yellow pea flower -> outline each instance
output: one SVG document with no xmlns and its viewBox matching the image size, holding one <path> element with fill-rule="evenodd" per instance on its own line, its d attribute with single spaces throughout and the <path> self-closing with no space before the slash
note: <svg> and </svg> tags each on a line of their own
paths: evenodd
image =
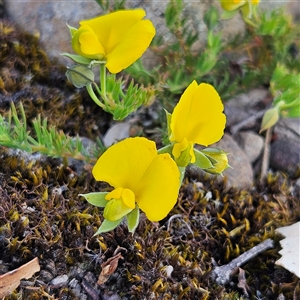
<svg viewBox="0 0 300 300">
<path fill-rule="evenodd" d="M 158 221 L 164 218 L 170 211 L 176 203 L 180 184 L 179 180 L 180 176 L 178 168 L 176 164 L 169 154 L 157 154 L 156 146 L 154 142 L 142 137 L 126 139 L 112 146 L 99 158 L 92 171 L 94 178 L 99 181 L 104 181 L 110 184 L 115 189 L 104 197 L 108 202 L 104 210 L 104 218 L 113 222 L 118 220 L 132 211 L 137 204 L 140 209 L 145 212 L 148 219 L 152 221 Z"/>
<path fill-rule="evenodd" d="M 195 163 L 194 144 L 199 144 L 205 146 L 212 144 L 220 140 L 223 135 L 226 121 L 226 117 L 223 112 L 224 107 L 219 95 L 212 85 L 204 83 L 198 85 L 196 81 L 193 81 L 187 88 L 182 95 L 178 103 L 175 107 L 170 119 L 170 142 L 174 143 L 172 153 L 176 162 L 180 167 L 184 167 L 190 163 Z"/>
<path fill-rule="evenodd" d="M 260 1 L 261 0 L 220 0 L 222 8 L 228 11 L 232 11 L 237 9 L 243 6 L 248 4 L 251 5 L 258 5 Z"/>
<path fill-rule="evenodd" d="M 254 26 L 256 26 L 250 20 L 252 17 L 252 15 L 255 15 L 256 6 L 259 4 L 260 0 L 220 0 L 220 1 L 222 8 L 228 12 L 232 12 L 230 14 L 231 18 L 234 14 L 234 12 L 240 9 L 242 13 L 242 15 L 245 21 L 246 22 Z"/>
<path fill-rule="evenodd" d="M 144 53 L 149 46 L 155 34 L 155 29 L 151 21 L 147 20 L 142 20 L 146 14 L 144 10 L 140 9 L 134 10 L 122 10 L 92 19 L 80 21 L 80 25 L 79 29 L 72 28 L 71 32 L 72 38 L 72 47 L 76 53 L 84 57 L 96 60 L 106 61 L 106 66 L 109 71 L 114 74 L 119 72 L 131 65 Z"/>
</svg>

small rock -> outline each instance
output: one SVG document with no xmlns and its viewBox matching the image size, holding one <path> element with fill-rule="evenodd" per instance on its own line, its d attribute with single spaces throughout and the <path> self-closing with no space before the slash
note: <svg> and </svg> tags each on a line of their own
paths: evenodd
<svg viewBox="0 0 300 300">
<path fill-rule="evenodd" d="M 18 149 L 8 148 L 7 151 L 7 155 L 11 156 L 15 156 L 19 158 L 24 160 L 25 164 L 29 164 L 31 162 L 35 163 L 38 161 L 46 161 L 47 157 L 47 156 L 42 154 L 38 152 L 33 153 L 29 153 L 25 151 Z"/>
<path fill-rule="evenodd" d="M 31 287 L 35 285 L 35 282 L 33 281 L 25 280 L 21 280 L 20 282 L 20 286 L 25 287 Z"/>
<path fill-rule="evenodd" d="M 56 267 L 54 261 L 52 259 L 48 259 L 46 265 L 45 264 L 45 269 L 50 272 L 53 276 L 52 279 L 55 275 L 56 277 L 57 270 L 56 272 Z"/>
<path fill-rule="evenodd" d="M 103 138 L 103 142 L 106 147 L 109 147 L 115 143 L 119 141 L 129 137 L 130 135 L 130 129 L 131 125 L 130 122 L 119 122 L 110 127 L 108 131 L 106 133 Z"/>
<path fill-rule="evenodd" d="M 251 108 L 255 107 L 258 103 L 264 100 L 269 94 L 269 93 L 268 89 L 264 88 L 255 88 L 257 89 L 253 89 L 246 93 L 241 94 L 230 100 L 231 101 L 226 102 L 226 106 L 229 107 L 235 107 L 243 109 L 247 108 Z"/>
<path fill-rule="evenodd" d="M 224 109 L 227 119 L 227 127 L 231 127 L 248 119 L 242 128 L 246 129 L 254 127 L 257 123 L 257 118 L 254 117 L 258 114 L 259 117 L 258 111 L 255 108 L 256 105 L 261 102 L 268 97 L 269 93 L 268 89 L 264 88 L 259 88 L 251 90 L 247 93 L 236 96 L 238 97 L 233 98 L 225 103 L 225 109 Z"/>
<path fill-rule="evenodd" d="M 61 275 L 54 278 L 50 283 L 50 285 L 56 288 L 64 286 L 68 281 L 69 279 L 68 275 L 64 274 L 66 275 Z"/>
<path fill-rule="evenodd" d="M 71 281 L 70 279 L 69 286 L 74 294 L 80 299 L 82 299 L 81 296 L 82 296 L 81 291 L 81 287 L 78 280 L 75 278 L 74 277 Z"/>
<path fill-rule="evenodd" d="M 227 177 L 227 187 L 235 187 L 243 189 L 244 188 L 248 188 L 252 185 L 253 181 L 253 172 L 251 164 L 248 158 L 241 148 L 238 145 L 229 134 L 225 134 L 221 140 L 217 143 L 210 147 L 216 147 L 220 148 L 230 154 L 228 155 L 229 165 L 233 168 L 229 168 L 223 172 L 224 177 Z"/>
<path fill-rule="evenodd" d="M 71 277 L 74 277 L 82 279 L 84 277 L 85 273 L 84 267 L 82 266 L 75 266 L 70 268 L 70 272 L 69 273 Z"/>
<path fill-rule="evenodd" d="M 300 168 L 300 160 L 299 143 L 294 140 L 285 138 L 281 138 L 272 143 L 271 145 L 270 166 L 272 169 L 282 171 L 287 173 L 290 175 L 294 175 L 296 171 Z"/>
<path fill-rule="evenodd" d="M 225 107 L 224 111 L 226 116 L 226 125 L 227 127 L 231 127 L 236 124 L 239 123 L 248 118 L 251 116 L 251 113 L 248 111 L 244 109 L 238 107 L 230 106 L 226 104 L 225 103 Z M 254 122 L 248 125 L 251 126 L 255 125 L 256 121 L 254 120 L 252 121 Z"/>
<path fill-rule="evenodd" d="M 74 279 L 70 280 L 69 285 L 70 288 L 76 288 L 79 284 L 77 279 L 76 278 L 72 278 Z"/>
<path fill-rule="evenodd" d="M 84 172 L 86 164 L 86 162 L 84 161 L 72 158 L 68 158 L 68 163 L 69 167 L 73 170 L 80 176 Z M 88 153 L 93 153 L 93 149 L 96 147 L 96 143 L 93 141 L 85 137 L 79 137 L 80 142 L 81 141 L 84 148 Z M 74 138 L 74 141 L 76 141 L 76 138 Z"/>
<path fill-rule="evenodd" d="M 243 132 L 239 132 L 235 137 L 235 141 L 236 140 L 238 144 L 247 156 L 250 162 L 252 163 L 256 161 L 262 152 L 264 144 L 264 140 L 262 136 L 251 131 L 241 131 Z"/>
<path fill-rule="evenodd" d="M 290 118 L 286 119 L 280 119 L 280 120 L 274 127 L 274 132 L 279 140 L 281 138 L 286 138 L 294 140 L 300 144 L 300 118 Z"/>
<path fill-rule="evenodd" d="M 41 270 L 40 272 L 39 279 L 45 282 L 45 283 L 49 283 L 53 278 L 54 277 L 52 273 L 46 270 Z"/>
</svg>

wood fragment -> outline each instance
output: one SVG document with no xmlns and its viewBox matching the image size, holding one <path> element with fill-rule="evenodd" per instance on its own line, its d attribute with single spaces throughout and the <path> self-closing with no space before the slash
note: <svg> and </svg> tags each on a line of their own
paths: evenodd
<svg viewBox="0 0 300 300">
<path fill-rule="evenodd" d="M 256 246 L 247 251 L 229 263 L 220 267 L 215 267 L 212 271 L 211 275 L 214 280 L 219 284 L 224 285 L 228 283 L 233 273 L 237 272 L 236 271 L 240 266 L 259 254 L 269 249 L 274 247 L 274 243 L 272 239 L 267 239 Z"/>
<path fill-rule="evenodd" d="M 39 262 L 37 257 L 32 260 L 18 268 L 8 272 L 2 275 L 0 275 L 0 298 L 2 298 L 12 293 L 20 284 L 20 280 L 24 278 L 27 279 L 32 277 L 34 273 L 40 271 L 40 267 Z"/>
</svg>

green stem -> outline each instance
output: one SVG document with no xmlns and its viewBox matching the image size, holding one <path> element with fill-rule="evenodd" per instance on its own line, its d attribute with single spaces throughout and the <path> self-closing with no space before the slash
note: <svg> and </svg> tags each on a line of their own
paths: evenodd
<svg viewBox="0 0 300 300">
<path fill-rule="evenodd" d="M 186 167 L 179 167 L 178 165 L 178 167 L 180 174 L 180 187 L 182 184 L 182 182 L 184 178 Z"/>
<path fill-rule="evenodd" d="M 295 107 L 299 105 L 299 100 L 297 99 L 293 101 L 292 102 L 287 104 L 283 101 L 279 102 L 279 106 L 278 104 L 275 106 L 279 107 L 280 111 L 281 110 L 289 108 Z"/>
<path fill-rule="evenodd" d="M 171 155 L 172 155 L 172 151 L 173 145 L 171 144 L 168 145 L 163 147 L 157 150 L 158 155 L 159 154 L 168 153 Z"/>
<path fill-rule="evenodd" d="M 112 106 L 107 96 L 106 87 L 106 68 L 104 64 L 100 64 L 100 94 L 106 107 L 106 111 L 111 111 L 109 110 L 113 109 L 113 104 Z"/>
<path fill-rule="evenodd" d="M 100 64 L 100 87 L 101 93 L 104 98 L 106 98 L 106 69 L 104 64 Z"/>
<path fill-rule="evenodd" d="M 92 89 L 92 84 L 88 84 L 86 87 L 87 90 L 90 96 L 95 103 L 99 106 L 104 109 L 105 108 L 105 104 L 104 106 L 103 104 L 98 98 L 94 92 L 93 87 Z"/>
</svg>

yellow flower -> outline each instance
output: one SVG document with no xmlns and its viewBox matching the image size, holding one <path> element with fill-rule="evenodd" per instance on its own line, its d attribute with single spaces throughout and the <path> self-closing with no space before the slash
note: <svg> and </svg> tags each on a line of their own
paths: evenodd
<svg viewBox="0 0 300 300">
<path fill-rule="evenodd" d="M 179 180 L 180 174 L 176 164 L 169 154 L 157 154 L 155 143 L 145 138 L 139 137 L 126 139 L 112 146 L 99 158 L 92 171 L 96 180 L 108 182 L 115 189 L 105 196 L 105 199 L 109 201 L 104 210 L 104 218 L 113 222 L 118 220 L 132 211 L 137 204 L 140 209 L 146 213 L 148 219 L 152 221 L 158 221 L 164 218 L 170 211 L 176 203 L 180 184 Z"/>
<path fill-rule="evenodd" d="M 79 22 L 80 26 L 78 30 L 74 29 L 71 30 L 72 38 L 72 46 L 75 52 L 80 55 L 87 58 L 106 61 L 106 68 L 112 73 L 118 73 L 129 66 L 142 56 L 150 44 L 155 34 L 155 29 L 150 20 L 142 20 L 146 14 L 144 10 L 140 9 L 135 10 L 124 10 L 111 13 L 107 15 Z"/>
<path fill-rule="evenodd" d="M 237 9 L 245 5 L 259 5 L 257 4 L 261 1 L 259 0 L 221 0 L 221 4 L 222 8 L 228 11 L 232 11 Z"/>
<path fill-rule="evenodd" d="M 214 87 L 208 84 L 202 83 L 199 86 L 196 81 L 193 81 L 184 92 L 174 110 L 171 116 L 170 123 L 170 133 L 169 140 L 174 143 L 172 153 L 178 166 L 185 167 L 189 163 L 195 163 L 194 144 L 199 144 L 205 146 L 212 144 L 220 140 L 223 135 L 226 121 L 226 117 L 223 112 L 224 107 L 218 94 Z"/>
<path fill-rule="evenodd" d="M 236 12 L 240 9 L 242 14 L 242 16 L 245 22 L 253 26 L 257 26 L 250 19 L 254 16 L 256 15 L 256 6 L 259 4 L 260 0 L 221 0 L 221 5 L 226 12 L 222 17 L 229 18 L 233 17 Z"/>
</svg>

